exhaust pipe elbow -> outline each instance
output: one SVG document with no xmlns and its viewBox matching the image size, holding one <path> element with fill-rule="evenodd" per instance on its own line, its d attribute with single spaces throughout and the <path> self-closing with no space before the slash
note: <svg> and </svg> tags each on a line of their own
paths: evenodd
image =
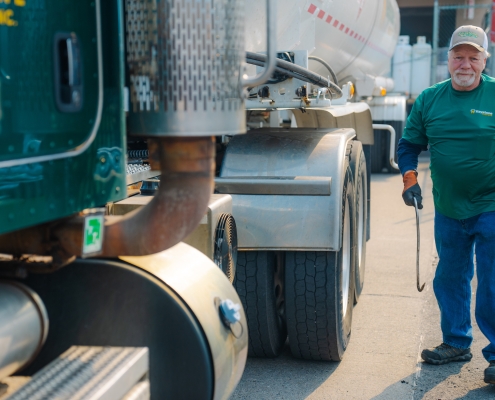
<svg viewBox="0 0 495 400">
<path fill-rule="evenodd" d="M 192 232 L 199 223 L 205 214 L 214 186 L 215 152 L 215 142 L 214 137 L 209 137 L 195 138 L 170 138 L 148 139 L 150 162 L 154 170 L 159 166 L 161 172 L 160 185 L 158 192 L 149 204 L 122 217 L 110 216 L 106 218 L 104 231 L 103 252 L 100 256 L 105 257 L 115 257 L 129 255 L 145 255 L 157 253 L 173 246 L 179 242 Z"/>
<path fill-rule="evenodd" d="M 215 137 L 189 138 L 167 138 L 149 139 L 149 153 L 152 169 L 159 169 L 161 173 L 160 187 L 158 192 L 148 205 L 123 216 L 106 216 L 105 221 L 102 253 L 98 257 L 138 256 L 158 253 L 175 245 L 192 232 L 205 214 L 214 186 L 215 152 Z M 84 218 L 80 215 L 55 223 L 48 223 L 14 232 L 0 235 L 0 253 L 19 255 L 27 254 L 52 256 L 54 264 L 58 266 L 66 265 L 82 254 Z"/>
</svg>

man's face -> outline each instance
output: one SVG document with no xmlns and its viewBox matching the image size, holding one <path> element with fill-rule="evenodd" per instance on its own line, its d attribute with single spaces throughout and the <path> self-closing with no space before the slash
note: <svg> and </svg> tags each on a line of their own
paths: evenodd
<svg viewBox="0 0 495 400">
<path fill-rule="evenodd" d="M 478 51 L 474 46 L 463 44 L 453 48 L 449 53 L 448 64 L 448 68 L 452 78 L 452 85 L 456 90 L 465 91 L 471 91 L 479 85 L 481 73 L 485 67 L 486 59 L 483 53 Z"/>
</svg>

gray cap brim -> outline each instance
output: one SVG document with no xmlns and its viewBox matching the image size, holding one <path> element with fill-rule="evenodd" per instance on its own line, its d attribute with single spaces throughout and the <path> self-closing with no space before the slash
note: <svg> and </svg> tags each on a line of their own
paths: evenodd
<svg viewBox="0 0 495 400">
<path fill-rule="evenodd" d="M 466 44 L 476 48 L 479 52 L 484 52 L 485 50 L 483 47 L 476 44 L 472 42 L 468 41 L 463 41 L 458 43 L 457 43 L 449 49 L 449 51 L 458 46 L 464 44 Z"/>
</svg>

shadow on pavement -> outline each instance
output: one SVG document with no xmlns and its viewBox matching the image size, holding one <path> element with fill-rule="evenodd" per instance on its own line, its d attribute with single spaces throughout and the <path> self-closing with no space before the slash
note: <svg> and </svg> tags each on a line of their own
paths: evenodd
<svg viewBox="0 0 495 400">
<path fill-rule="evenodd" d="M 415 374 L 412 374 L 408 376 L 393 384 L 386 388 L 383 392 L 378 395 L 371 398 L 370 400 L 397 400 L 398 393 L 405 393 L 403 392 L 408 389 L 403 388 L 407 385 L 409 386 L 409 390 L 412 391 L 414 390 Z"/>
<path fill-rule="evenodd" d="M 456 400 L 464 400 L 485 399 L 494 399 L 495 397 L 495 385 L 487 385 L 487 386 L 472 390 L 468 393 L 467 394 L 460 397 L 456 398 Z"/>
<path fill-rule="evenodd" d="M 261 358 L 248 358 L 245 370 L 241 380 L 235 391 L 230 398 L 230 400 L 239 399 L 273 400 L 278 399 L 295 399 L 293 400 L 305 399 L 326 381 L 338 367 L 341 364 L 337 362 L 324 362 L 303 360 L 292 357 L 289 346 L 287 342 L 283 351 L 279 357 L 271 359 Z"/>
<path fill-rule="evenodd" d="M 483 382 L 485 364 L 481 365 L 473 360 L 472 362 L 452 363 L 440 366 L 436 366 L 425 363 L 422 363 L 421 374 L 417 384 L 417 389 L 415 393 L 414 400 L 425 399 L 425 400 L 436 399 L 448 400 L 453 399 L 467 399 L 472 400 L 491 399 L 495 399 L 495 386 L 487 384 Z"/>
<path fill-rule="evenodd" d="M 461 370 L 463 366 L 463 363 L 454 363 L 442 366 L 432 366 L 423 362 L 421 365 L 421 373 L 419 379 L 416 378 L 416 374 L 412 374 L 391 385 L 378 395 L 372 398 L 374 400 L 385 400 L 392 399 L 394 394 L 396 395 L 397 391 L 397 386 L 410 385 L 411 393 L 414 393 L 412 399 L 423 399 L 426 394 L 443 382 L 447 380 L 450 376 L 457 375 Z M 439 397 L 436 399 L 447 400 L 447 398 L 441 398 Z M 448 400 L 452 400 L 451 396 Z"/>
<path fill-rule="evenodd" d="M 421 363 L 421 372 L 418 380 L 416 374 L 412 374 L 389 386 L 381 393 L 370 400 L 397 400 L 397 393 L 404 392 L 404 385 L 409 385 L 412 400 L 472 400 L 495 399 L 495 385 L 488 385 L 483 382 L 483 371 L 478 368 L 471 368 L 469 362 L 464 363 L 453 363 L 441 366 L 436 366 L 425 363 Z"/>
</svg>

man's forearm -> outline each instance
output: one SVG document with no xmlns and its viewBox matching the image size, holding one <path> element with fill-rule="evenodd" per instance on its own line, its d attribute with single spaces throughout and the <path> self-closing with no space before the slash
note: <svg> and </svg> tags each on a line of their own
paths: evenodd
<svg viewBox="0 0 495 400">
<path fill-rule="evenodd" d="M 418 164 L 418 157 L 421 152 L 428 149 L 423 145 L 414 144 L 403 138 L 399 140 L 397 152 L 398 158 L 398 164 L 401 174 L 404 175 L 406 171 L 412 170 L 416 171 Z"/>
</svg>

